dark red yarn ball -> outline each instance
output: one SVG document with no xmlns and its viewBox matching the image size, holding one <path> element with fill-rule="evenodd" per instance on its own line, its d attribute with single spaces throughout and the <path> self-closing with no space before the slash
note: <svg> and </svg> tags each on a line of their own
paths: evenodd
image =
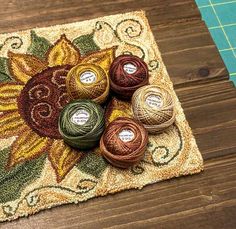
<svg viewBox="0 0 236 229">
<path fill-rule="evenodd" d="M 136 56 L 130 55 L 123 55 L 116 57 L 110 68 L 109 74 L 110 76 L 110 85 L 112 90 L 121 97 L 126 99 L 130 98 L 136 89 L 143 86 L 148 84 L 148 68 L 145 62 L 140 58 Z M 135 72 L 128 73 L 124 70 L 124 66 L 128 65 L 126 64 L 130 64 L 134 66 L 135 66 L 136 70 Z"/>
</svg>

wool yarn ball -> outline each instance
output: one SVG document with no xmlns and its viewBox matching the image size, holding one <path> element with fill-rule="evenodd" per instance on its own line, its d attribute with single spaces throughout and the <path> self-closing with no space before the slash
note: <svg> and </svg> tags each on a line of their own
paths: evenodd
<svg viewBox="0 0 236 229">
<path fill-rule="evenodd" d="M 135 90 L 142 86 L 147 85 L 149 76 L 148 73 L 148 68 L 145 62 L 140 58 L 136 56 L 130 55 L 121 55 L 114 59 L 113 63 L 111 65 L 109 73 L 110 79 L 110 85 L 112 90 L 118 95 L 123 98 L 128 99 L 131 97 Z"/>
<path fill-rule="evenodd" d="M 104 132 L 101 138 L 100 143 L 100 147 L 101 153 L 104 157 L 109 162 L 114 166 L 121 168 L 127 168 L 136 164 L 142 159 L 147 146 L 148 140 L 148 134 L 143 125 L 137 121 L 133 119 L 124 117 L 120 117 L 111 122 L 107 127 Z"/>
<path fill-rule="evenodd" d="M 156 85 L 148 85 L 138 89 L 132 96 L 132 108 L 135 119 L 136 119 L 143 123 L 144 127 L 146 128 L 148 132 L 154 134 L 160 132 L 168 127 L 174 123 L 175 119 L 175 111 L 174 102 L 172 97 L 168 90 L 165 89 Z"/>
<path fill-rule="evenodd" d="M 66 79 L 66 83 L 67 91 L 71 98 L 76 99 L 90 99 L 100 104 L 105 102 L 109 93 L 109 87 L 110 89 L 108 76 L 104 69 L 102 68 L 98 65 L 90 63 L 86 63 L 82 64 L 79 64 L 71 69 L 68 73 Z"/>
<path fill-rule="evenodd" d="M 101 106 L 95 102 L 88 100 L 75 100 L 66 105 L 61 112 L 59 118 L 59 131 L 64 140 L 67 144 L 71 146 L 82 150 L 86 150 L 91 148 L 97 145 L 103 132 L 105 127 L 104 112 Z"/>
</svg>

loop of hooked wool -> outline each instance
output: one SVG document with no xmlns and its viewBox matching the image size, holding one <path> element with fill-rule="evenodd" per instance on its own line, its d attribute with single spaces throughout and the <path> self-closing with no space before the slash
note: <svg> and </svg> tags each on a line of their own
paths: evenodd
<svg viewBox="0 0 236 229">
<path fill-rule="evenodd" d="M 66 143 L 73 147 L 81 149 L 86 150 L 93 147 L 98 143 L 103 132 L 105 127 L 104 112 L 100 105 L 90 100 L 75 100 L 65 106 L 62 111 L 59 118 L 59 131 L 63 138 Z M 80 113 L 87 114 L 87 121 L 82 119 L 83 123 L 77 123 Z"/>
<path fill-rule="evenodd" d="M 110 86 L 108 76 L 104 69 L 97 65 L 89 63 L 85 64 L 79 64 L 71 69 L 68 73 L 67 75 L 66 82 L 67 91 L 71 98 L 76 99 L 90 99 L 100 104 L 104 103 L 106 100 L 109 93 Z M 88 78 L 81 79 L 82 76 L 86 77 Z M 87 72 L 87 76 L 85 76 L 86 74 Z"/>
<path fill-rule="evenodd" d="M 102 155 L 113 165 L 120 168 L 127 168 L 138 163 L 143 157 L 145 152 L 148 141 L 148 135 L 145 129 L 142 124 L 135 120 L 129 118 L 121 117 L 111 122 L 107 127 L 104 132 L 101 138 L 100 143 L 100 147 Z M 132 131 L 133 135 L 133 139 L 129 141 L 125 142 L 120 139 L 119 134 L 125 130 Z"/>
<path fill-rule="evenodd" d="M 148 68 L 145 62 L 140 58 L 136 56 L 130 55 L 121 55 L 116 58 L 111 65 L 109 73 L 111 89 L 117 94 L 121 97 L 128 99 L 131 97 L 135 90 L 142 86 L 147 85 L 148 83 Z M 128 65 L 133 67 L 133 70 L 131 72 L 127 72 L 125 69 Z"/>
<path fill-rule="evenodd" d="M 132 100 L 132 108 L 135 119 L 136 119 L 143 123 L 144 127 L 146 128 L 148 132 L 154 134 L 159 132 L 172 125 L 175 120 L 175 113 L 174 102 L 172 97 L 170 93 L 165 89 L 156 85 L 150 85 L 139 88 L 133 95 Z M 151 107 L 149 102 L 151 101 Z"/>
</svg>

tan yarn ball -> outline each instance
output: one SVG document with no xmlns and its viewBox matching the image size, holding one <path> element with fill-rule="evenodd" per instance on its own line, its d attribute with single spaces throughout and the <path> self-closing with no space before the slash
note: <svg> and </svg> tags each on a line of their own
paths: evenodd
<svg viewBox="0 0 236 229">
<path fill-rule="evenodd" d="M 66 80 L 66 84 L 67 90 L 71 98 L 76 99 L 90 99 L 100 104 L 104 103 L 108 97 L 109 91 L 110 86 L 108 76 L 104 69 L 97 65 L 89 63 L 85 63 L 87 64 L 79 64 L 71 69 L 67 75 Z"/>
<path fill-rule="evenodd" d="M 148 132 L 154 134 L 160 132 L 168 127 L 174 123 L 175 119 L 175 111 L 174 102 L 172 97 L 170 93 L 165 89 L 156 85 L 148 85 L 142 87 L 135 91 L 132 98 L 132 106 L 134 117 L 144 125 Z"/>
</svg>

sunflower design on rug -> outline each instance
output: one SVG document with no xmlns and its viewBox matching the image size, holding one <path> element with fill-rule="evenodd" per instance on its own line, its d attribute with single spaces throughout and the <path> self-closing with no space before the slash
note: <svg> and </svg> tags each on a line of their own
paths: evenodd
<svg viewBox="0 0 236 229">
<path fill-rule="evenodd" d="M 10 170 L 17 165 L 27 161 L 34 160 L 46 153 L 56 174 L 57 182 L 61 182 L 67 174 L 85 155 L 83 152 L 79 152 L 71 148 L 64 143 L 58 130 L 58 120 L 61 109 L 71 100 L 66 90 L 65 81 L 68 71 L 74 66 L 83 62 L 96 64 L 100 66 L 107 72 L 113 60 L 115 49 L 114 47 L 102 50 L 100 50 L 90 38 L 90 43 L 84 43 L 83 38 L 75 39 L 73 43 L 64 34 L 52 45 L 47 42 L 45 38 L 37 36 L 36 32 L 32 31 L 31 36 L 32 43 L 28 50 L 27 54 L 8 52 L 8 67 L 10 74 L 13 79 L 9 82 L 0 84 L 0 134 L 1 138 L 8 138 L 16 135 L 15 140 L 10 149 L 10 153 L 7 160 L 6 169 Z M 87 36 L 86 42 L 89 40 Z"/>
<path fill-rule="evenodd" d="M 140 189 L 146 185 L 179 176 L 197 173 L 203 169 L 203 161 L 189 126 L 174 90 L 144 12 L 138 11 L 129 13 L 109 16 L 75 23 L 15 32 L 0 35 L 0 221 L 12 220 L 19 217 L 33 214 L 41 210 L 68 203 L 79 203 L 88 199 L 134 188 Z M 164 87 L 169 89 L 176 103 L 176 119 L 174 124 L 158 135 L 149 135 L 148 144 L 144 157 L 139 164 L 132 166 L 128 169 L 120 169 L 109 164 L 101 155 L 99 147 L 93 149 L 86 152 L 76 150 L 65 144 L 58 131 L 58 119 L 63 107 L 72 100 L 66 90 L 66 78 L 68 73 L 74 66 L 86 63 L 98 65 L 107 73 L 114 59 L 123 54 L 128 54 L 137 56 L 143 59 L 148 66 L 149 84 L 160 84 Z M 133 117 L 131 102 L 117 98 L 114 94 L 110 94 L 104 106 L 106 125 L 118 117 Z"/>
</svg>

